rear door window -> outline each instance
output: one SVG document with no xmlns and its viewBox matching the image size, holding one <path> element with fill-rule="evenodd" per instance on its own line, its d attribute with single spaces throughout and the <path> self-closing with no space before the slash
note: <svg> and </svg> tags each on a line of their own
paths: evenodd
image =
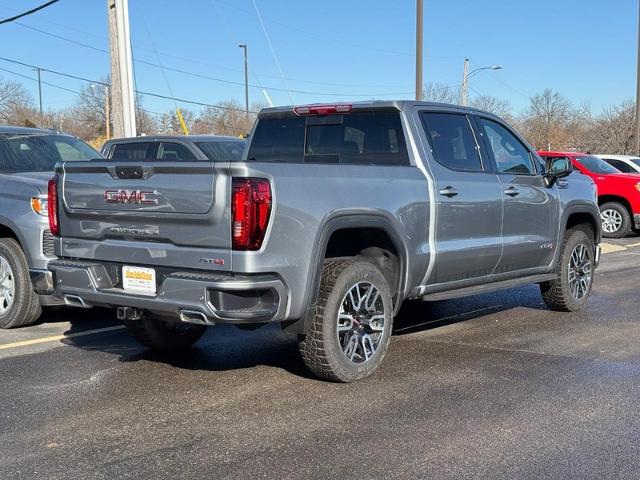
<svg viewBox="0 0 640 480">
<path fill-rule="evenodd" d="M 150 149 L 153 143 L 149 142 L 133 142 L 131 143 L 116 144 L 113 148 L 111 156 L 114 160 L 143 160 L 150 157 Z"/>
<path fill-rule="evenodd" d="M 364 113 L 355 112 L 350 114 L 322 116 L 266 116 L 260 119 L 252 138 L 248 156 L 249 161 L 283 162 L 292 163 L 325 163 L 387 165 L 410 165 L 399 112 L 389 113 L 368 112 Z"/>
<path fill-rule="evenodd" d="M 430 142 L 433 154 L 437 162 L 452 170 L 472 172 L 483 172 L 483 167 L 471 126 L 466 115 L 462 114 L 439 113 L 435 112 L 424 112 L 421 116 L 424 127 Z"/>
</svg>

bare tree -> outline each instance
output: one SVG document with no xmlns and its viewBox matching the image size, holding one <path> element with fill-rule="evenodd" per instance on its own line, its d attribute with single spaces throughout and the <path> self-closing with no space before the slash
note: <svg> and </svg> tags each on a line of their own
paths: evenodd
<svg viewBox="0 0 640 480">
<path fill-rule="evenodd" d="M 255 113 L 251 113 L 247 119 L 244 110 L 238 102 L 233 100 L 229 101 L 221 102 L 219 107 L 206 107 L 201 113 L 195 122 L 194 129 L 194 133 L 207 133 L 219 135 L 228 135 L 237 136 L 247 134 L 250 130 L 256 117 Z M 262 106 L 259 105 L 252 105 L 252 112 L 258 111 Z"/>
<path fill-rule="evenodd" d="M 569 126 L 573 112 L 573 108 L 570 102 L 560 94 L 548 88 L 541 93 L 530 98 L 530 104 L 521 123 L 521 127 L 529 141 L 537 148 L 569 148 L 570 134 Z"/>
<path fill-rule="evenodd" d="M 428 83 L 424 85 L 423 95 L 423 99 L 427 101 L 452 104 L 457 104 L 459 100 L 459 93 L 457 89 L 451 86 L 441 83 Z"/>
<path fill-rule="evenodd" d="M 604 108 L 602 114 L 591 122 L 587 124 L 582 149 L 587 151 L 617 154 L 634 154 L 635 138 L 634 132 L 635 120 L 635 105 L 633 101 L 626 101 L 618 105 Z"/>
<path fill-rule="evenodd" d="M 508 122 L 512 117 L 511 113 L 512 109 L 508 101 L 502 100 L 496 97 L 488 95 L 481 95 L 473 98 L 470 103 L 472 107 L 492 113 L 506 119 Z"/>
<path fill-rule="evenodd" d="M 35 126 L 38 122 L 38 112 L 34 109 L 32 99 L 24 87 L 20 83 L 13 81 L 7 81 L 0 79 L 0 122 L 7 124 L 27 126 Z"/>
</svg>

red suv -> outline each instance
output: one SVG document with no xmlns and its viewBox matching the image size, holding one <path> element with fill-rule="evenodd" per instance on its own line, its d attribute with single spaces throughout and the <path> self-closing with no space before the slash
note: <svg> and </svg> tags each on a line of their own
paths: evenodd
<svg viewBox="0 0 640 480">
<path fill-rule="evenodd" d="M 632 228 L 636 230 L 640 229 L 640 174 L 623 173 L 600 158 L 583 153 L 550 151 L 539 151 L 538 153 L 545 159 L 559 157 L 570 159 L 574 167 L 582 173 L 592 178 L 597 187 L 599 208 L 601 213 L 603 236 L 611 238 L 621 238 L 628 234 Z"/>
</svg>

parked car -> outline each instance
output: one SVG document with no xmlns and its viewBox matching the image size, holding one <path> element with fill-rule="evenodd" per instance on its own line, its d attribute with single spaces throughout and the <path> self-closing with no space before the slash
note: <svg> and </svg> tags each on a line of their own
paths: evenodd
<svg viewBox="0 0 640 480">
<path fill-rule="evenodd" d="M 593 179 L 597 187 L 599 208 L 601 213 L 603 236 L 610 238 L 621 238 L 625 236 L 633 229 L 640 229 L 640 175 L 624 173 L 600 158 L 589 154 L 571 152 L 541 151 L 540 155 L 547 160 L 564 159 L 570 159 L 575 167 L 581 172 Z"/>
<path fill-rule="evenodd" d="M 54 167 L 57 162 L 70 162 L 100 158 L 100 154 L 84 142 L 72 136 L 49 130 L 0 126 L 0 328 L 11 328 L 32 324 L 39 318 L 42 306 L 60 305 L 65 303 L 52 296 L 53 290 L 52 274 L 47 268 L 47 264 L 54 256 L 53 238 L 48 219 L 48 181 L 53 175 Z"/>
<path fill-rule="evenodd" d="M 389 101 L 265 109 L 260 112 L 243 162 L 210 162 L 202 165 L 141 161 L 119 168 L 113 161 L 71 162 L 58 164 L 55 190 L 60 200 L 49 204 L 53 221 L 60 225 L 55 244 L 60 259 L 49 264 L 56 277 L 56 295 L 77 306 L 114 306 L 132 334 L 146 347 L 174 351 L 194 344 L 213 323 L 252 325 L 276 322 L 299 335 L 301 356 L 312 372 L 323 378 L 347 383 L 367 376 L 379 366 L 387 350 L 394 317 L 405 299 L 441 300 L 527 284 L 539 284 L 545 301 L 554 310 L 573 311 L 583 308 L 590 293 L 599 255 L 601 228 L 594 183 L 588 176 L 574 174 L 567 159 L 550 159 L 545 165 L 532 148 L 499 117 L 473 109 L 421 102 Z"/>
<path fill-rule="evenodd" d="M 181 136 L 150 136 L 109 140 L 102 147 L 102 153 L 106 158 L 133 160 L 147 159 L 189 161 L 199 160 L 222 161 L 240 161 L 247 141 L 241 138 L 225 136 L 201 135 Z"/>
<path fill-rule="evenodd" d="M 595 156 L 597 156 L 624 173 L 640 174 L 640 158 L 634 156 L 624 155 L 599 154 Z"/>
</svg>

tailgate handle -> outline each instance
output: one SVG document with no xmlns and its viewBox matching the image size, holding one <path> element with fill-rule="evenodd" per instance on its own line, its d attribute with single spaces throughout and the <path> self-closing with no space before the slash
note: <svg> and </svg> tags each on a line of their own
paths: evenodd
<svg viewBox="0 0 640 480">
<path fill-rule="evenodd" d="M 116 174 L 118 178 L 123 179 L 143 179 L 143 168 L 140 166 L 116 166 Z"/>
</svg>

